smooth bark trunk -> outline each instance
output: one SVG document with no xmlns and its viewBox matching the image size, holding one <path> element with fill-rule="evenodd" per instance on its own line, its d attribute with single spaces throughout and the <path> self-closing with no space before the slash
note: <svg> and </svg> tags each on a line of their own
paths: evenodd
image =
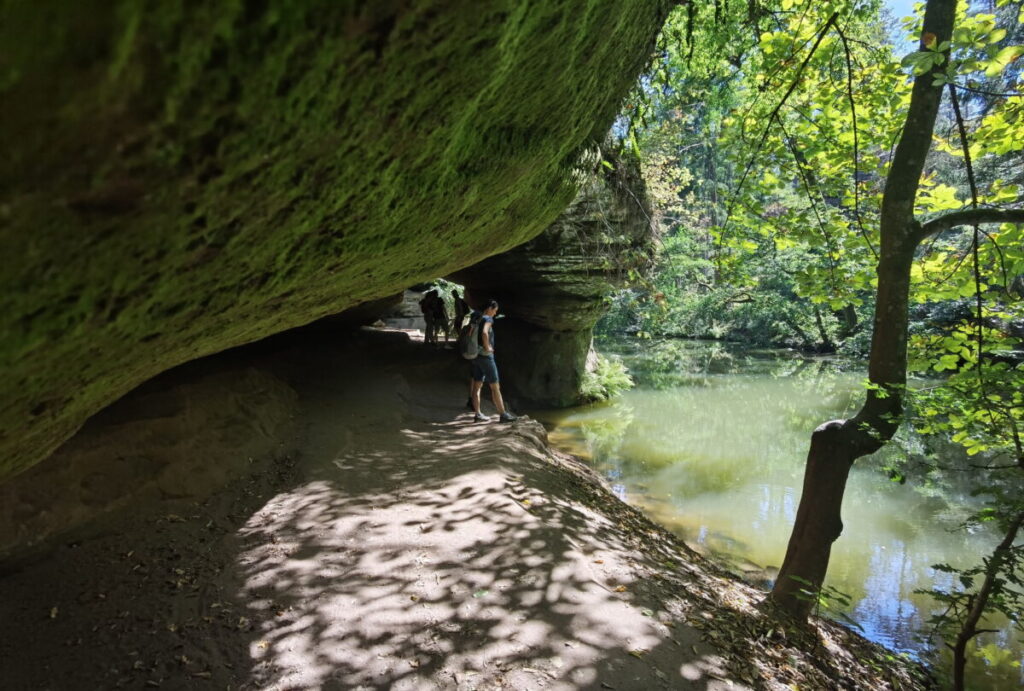
<svg viewBox="0 0 1024 691">
<path fill-rule="evenodd" d="M 848 474 L 855 459 L 873 452 L 894 435 L 901 418 L 906 375 L 908 307 L 911 263 L 923 233 L 912 212 L 941 97 L 941 86 L 932 86 L 935 74 L 929 73 L 915 78 L 907 119 L 892 161 L 883 196 L 880 229 L 881 236 L 874 327 L 869 363 L 869 387 L 864 405 L 853 419 L 825 423 L 813 432 L 800 503 L 785 558 L 770 598 L 783 612 L 804 620 L 814 607 L 826 574 L 832 544 L 842 532 L 841 507 Z M 952 37 L 956 0 L 928 0 L 922 34 L 939 43 Z"/>
</svg>

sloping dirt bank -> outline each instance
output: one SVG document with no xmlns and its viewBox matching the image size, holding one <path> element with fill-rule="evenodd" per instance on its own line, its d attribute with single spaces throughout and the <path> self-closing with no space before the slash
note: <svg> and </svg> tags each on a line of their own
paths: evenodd
<svg viewBox="0 0 1024 691">
<path fill-rule="evenodd" d="M 68 544 L 0 579 L 0 654 L 5 688 L 545 689 L 914 689 L 927 687 L 904 662 L 833 624 L 820 623 L 805 637 L 772 623 L 755 608 L 763 594 L 733 579 L 611 495 L 587 467 L 546 447 L 543 427 L 527 418 L 511 425 L 474 424 L 465 410 L 465 367 L 447 351 L 436 351 L 395 332 L 367 332 L 333 339 L 311 332 L 274 340 L 245 355 L 297 391 L 302 433 L 285 444 L 295 452 L 202 502 L 167 499 L 134 505 L 128 514 L 112 517 L 89 538 Z"/>
</svg>

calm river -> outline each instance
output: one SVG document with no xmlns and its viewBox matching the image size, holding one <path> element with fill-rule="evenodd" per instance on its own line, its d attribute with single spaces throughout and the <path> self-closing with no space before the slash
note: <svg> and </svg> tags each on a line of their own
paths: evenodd
<svg viewBox="0 0 1024 691">
<path fill-rule="evenodd" d="M 811 432 L 819 423 L 852 414 L 861 399 L 862 365 L 835 359 L 808 358 L 789 351 L 748 349 L 716 342 L 678 341 L 619 341 L 600 344 L 601 351 L 621 355 L 639 385 L 611 403 L 536 415 L 549 425 L 551 443 L 590 462 L 610 480 L 618 494 L 685 539 L 692 547 L 728 560 L 736 571 L 766 588 L 781 562 L 798 503 L 805 456 Z M 886 449 L 858 462 L 851 475 L 843 508 L 844 533 L 834 545 L 827 584 L 851 598 L 845 614 L 860 626 L 863 636 L 914 655 L 926 648 L 927 620 L 934 607 L 929 598 L 913 591 L 948 583 L 950 576 L 929 568 L 934 563 L 966 565 L 999 541 L 994 536 L 957 529 L 973 501 L 966 495 L 925 481 L 892 482 L 883 470 L 893 449 Z M 1021 665 L 1024 649 L 1004 622 L 995 622 L 1003 630 L 982 640 L 972 666 L 976 674 L 973 689 L 1016 689 L 1022 686 Z"/>
</svg>

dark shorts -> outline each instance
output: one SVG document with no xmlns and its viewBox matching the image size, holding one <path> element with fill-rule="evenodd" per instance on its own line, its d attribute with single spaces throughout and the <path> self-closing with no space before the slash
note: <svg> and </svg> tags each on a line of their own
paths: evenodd
<svg viewBox="0 0 1024 691">
<path fill-rule="evenodd" d="M 491 383 L 499 383 L 499 378 L 498 371 L 493 356 L 479 356 L 471 362 L 471 378 L 476 381 Z"/>
</svg>

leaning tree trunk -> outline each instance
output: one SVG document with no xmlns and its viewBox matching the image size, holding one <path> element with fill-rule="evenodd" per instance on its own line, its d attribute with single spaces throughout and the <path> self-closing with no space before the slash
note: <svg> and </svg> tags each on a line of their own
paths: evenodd
<svg viewBox="0 0 1024 691">
<path fill-rule="evenodd" d="M 855 460 L 876 450 L 896 432 L 901 415 L 907 368 L 906 361 L 910 272 L 916 247 L 924 236 L 921 226 L 914 218 L 913 208 L 925 159 L 928 152 L 941 97 L 941 86 L 932 86 L 936 74 L 930 72 L 915 78 L 907 119 L 886 180 L 880 220 L 880 248 L 874 329 L 869 360 L 869 388 L 865 403 L 853 419 L 827 422 L 814 431 L 808 456 L 801 499 L 787 552 L 770 598 L 784 611 L 803 620 L 810 613 L 826 574 L 832 544 L 842 531 L 841 506 L 849 470 Z M 932 42 L 941 43 L 951 38 L 957 0 L 928 0 L 924 19 L 921 49 Z"/>
</svg>

